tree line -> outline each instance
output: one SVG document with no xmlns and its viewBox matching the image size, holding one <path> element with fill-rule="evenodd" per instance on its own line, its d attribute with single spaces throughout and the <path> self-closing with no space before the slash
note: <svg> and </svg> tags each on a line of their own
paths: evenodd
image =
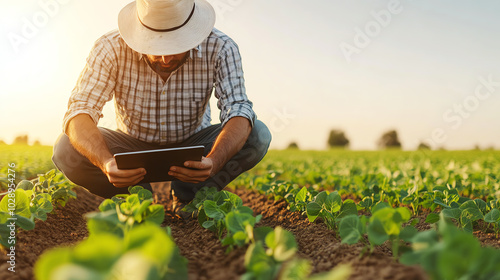
<svg viewBox="0 0 500 280">
<path fill-rule="evenodd" d="M 388 130 L 382 134 L 376 143 L 379 149 L 401 149 L 402 145 L 396 130 Z M 327 146 L 330 148 L 346 148 L 350 145 L 350 141 L 343 130 L 336 129 L 332 129 L 329 134 L 327 141 Z M 417 148 L 419 150 L 431 150 L 431 146 L 424 142 L 420 142 Z M 299 149 L 297 142 L 291 142 L 288 146 L 289 149 Z M 480 150 L 479 146 L 475 144 L 474 149 L 476 150 Z M 486 150 L 493 150 L 493 147 L 490 147 Z M 440 150 L 445 150 L 441 146 Z"/>
</svg>

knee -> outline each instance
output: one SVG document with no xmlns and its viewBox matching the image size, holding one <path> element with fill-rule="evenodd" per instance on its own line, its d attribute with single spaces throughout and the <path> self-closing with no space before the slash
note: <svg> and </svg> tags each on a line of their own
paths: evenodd
<svg viewBox="0 0 500 280">
<path fill-rule="evenodd" d="M 254 148 L 256 152 L 260 155 L 260 159 L 266 154 L 270 144 L 272 137 L 270 132 L 268 128 L 264 123 L 259 120 L 256 120 L 252 129 L 252 131 L 248 139 L 247 143 Z"/>
<path fill-rule="evenodd" d="M 74 149 L 68 138 L 65 134 L 61 134 L 54 145 L 53 149 L 53 153 L 52 160 L 56 167 L 64 173 L 71 173 L 71 171 L 82 165 L 83 156 Z"/>
</svg>

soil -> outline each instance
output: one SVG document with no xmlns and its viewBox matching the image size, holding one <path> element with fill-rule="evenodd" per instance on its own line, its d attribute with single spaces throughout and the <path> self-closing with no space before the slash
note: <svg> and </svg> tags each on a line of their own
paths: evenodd
<svg viewBox="0 0 500 280">
<path fill-rule="evenodd" d="M 298 256 L 309 260 L 313 268 L 312 274 L 330 270 L 339 264 L 350 264 L 354 271 L 349 279 L 402 279 L 428 279 L 423 270 L 416 266 L 406 266 L 394 261 L 388 246 L 376 246 L 374 253 L 361 255 L 364 246 L 360 244 L 354 245 L 341 244 L 339 238 L 322 223 L 311 223 L 297 212 L 288 212 L 285 201 L 275 201 L 253 191 L 238 189 L 233 191 L 241 197 L 245 205 L 251 207 L 256 215 L 260 213 L 263 217 L 258 226 L 282 227 L 292 232 L 295 236 L 299 247 Z M 50 214 L 46 222 L 37 221 L 35 229 L 30 231 L 20 230 L 17 235 L 18 241 L 16 248 L 16 273 L 8 271 L 7 257 L 5 252 L 0 255 L 0 280 L 33 279 L 33 266 L 37 259 L 45 250 L 55 247 L 74 244 L 86 238 L 88 233 L 83 215 L 88 212 L 97 211 L 99 205 L 103 199 L 92 194 L 82 188 L 76 187 L 78 199 L 72 200 L 64 207 L 58 208 L 54 214 Z M 174 239 L 183 256 L 188 259 L 189 280 L 228 279 L 238 279 L 245 272 L 244 259 L 246 248 L 237 248 L 228 254 L 214 233 L 204 229 L 193 219 L 186 221 L 167 213 L 164 225 L 171 226 Z M 169 187 L 165 184 L 154 185 L 157 203 L 163 204 L 168 210 L 171 206 L 163 191 Z M 500 247 L 499 241 L 493 233 L 475 233 L 482 243 Z M 422 215 L 421 220 L 426 220 Z"/>
</svg>

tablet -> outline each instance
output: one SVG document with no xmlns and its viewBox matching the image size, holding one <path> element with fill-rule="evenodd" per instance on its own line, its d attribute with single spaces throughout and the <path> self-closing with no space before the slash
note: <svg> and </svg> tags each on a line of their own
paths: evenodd
<svg viewBox="0 0 500 280">
<path fill-rule="evenodd" d="M 147 172 L 141 183 L 156 182 L 171 181 L 177 179 L 174 177 L 167 174 L 171 166 L 184 166 L 184 161 L 201 161 L 205 147 L 201 145 L 198 146 L 193 146 L 172 148 L 140 151 L 117 153 L 114 156 L 118 169 L 131 169 L 143 167 Z"/>
</svg>

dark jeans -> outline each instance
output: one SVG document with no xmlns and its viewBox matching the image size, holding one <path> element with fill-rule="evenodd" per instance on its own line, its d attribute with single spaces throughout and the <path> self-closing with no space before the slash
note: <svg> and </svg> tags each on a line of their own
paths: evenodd
<svg viewBox="0 0 500 280">
<path fill-rule="evenodd" d="M 271 135 L 265 124 L 256 120 L 250 135 L 243 147 L 216 175 L 201 183 L 187 183 L 177 180 L 171 182 L 171 187 L 176 197 L 183 201 L 189 201 L 193 199 L 196 192 L 204 186 L 210 187 L 214 186 L 221 190 L 234 179 L 242 173 L 250 169 L 260 162 L 267 152 L 271 139 Z M 61 134 L 54 146 L 54 153 L 52 159 L 57 168 L 62 171 L 67 178 L 74 183 L 84 187 L 93 193 L 105 198 L 109 198 L 117 194 L 128 193 L 127 188 L 117 188 L 110 183 L 105 174 L 85 157 L 75 150 L 66 134 Z M 178 146 L 201 145 L 205 146 L 205 156 L 209 153 L 217 136 L 221 130 L 220 124 L 205 128 L 181 143 L 174 145 L 159 145 L 140 141 L 120 131 L 114 131 L 104 128 L 99 128 L 112 154 L 123 152 L 174 147 Z M 150 190 L 150 184 L 140 184 Z"/>
</svg>

